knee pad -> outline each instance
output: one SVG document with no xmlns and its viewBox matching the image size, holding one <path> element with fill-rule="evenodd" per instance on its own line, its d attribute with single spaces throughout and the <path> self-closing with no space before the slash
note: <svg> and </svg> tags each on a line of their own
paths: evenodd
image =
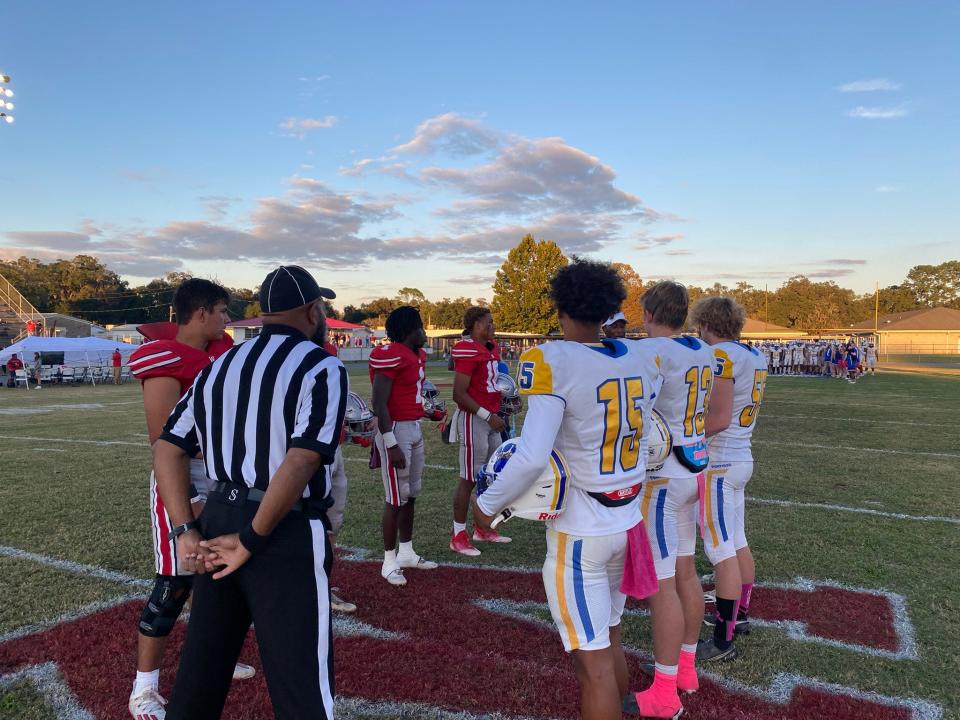
<svg viewBox="0 0 960 720">
<path fill-rule="evenodd" d="M 192 588 L 192 576 L 169 576 L 157 575 L 151 595 L 143 609 L 138 625 L 140 633 L 148 637 L 165 637 L 169 635 L 181 612 Z"/>
</svg>

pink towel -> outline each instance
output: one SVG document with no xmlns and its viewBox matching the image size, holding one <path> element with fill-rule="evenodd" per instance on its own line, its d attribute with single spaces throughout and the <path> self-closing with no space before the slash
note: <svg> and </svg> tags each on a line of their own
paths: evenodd
<svg viewBox="0 0 960 720">
<path fill-rule="evenodd" d="M 644 522 L 642 521 L 627 532 L 627 547 L 625 556 L 624 571 L 620 591 L 638 599 L 645 599 L 655 594 L 659 587 L 652 554 Z"/>
</svg>

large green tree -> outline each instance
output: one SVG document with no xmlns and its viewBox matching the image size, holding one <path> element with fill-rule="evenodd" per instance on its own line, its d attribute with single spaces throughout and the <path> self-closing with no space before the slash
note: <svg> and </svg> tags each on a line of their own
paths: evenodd
<svg viewBox="0 0 960 720">
<path fill-rule="evenodd" d="M 905 287 L 911 291 L 918 305 L 922 307 L 946 306 L 960 309 L 960 260 L 951 260 L 938 265 L 919 265 L 911 268 L 904 283 Z"/>
<path fill-rule="evenodd" d="M 632 266 L 625 263 L 615 262 L 611 264 L 617 272 L 626 287 L 627 295 L 621 309 L 627 319 L 627 331 L 632 332 L 639 332 L 643 330 L 643 311 L 641 303 L 641 298 L 645 290 L 644 284 L 640 276 Z"/>
<path fill-rule="evenodd" d="M 497 272 L 493 287 L 494 295 L 491 307 L 498 329 L 505 331 L 538 333 L 545 334 L 558 329 L 556 313 L 549 295 L 549 281 L 556 270 L 566 265 L 568 261 L 557 244 L 548 240 L 535 240 L 533 236 L 528 234 L 509 252 L 506 260 Z"/>
</svg>

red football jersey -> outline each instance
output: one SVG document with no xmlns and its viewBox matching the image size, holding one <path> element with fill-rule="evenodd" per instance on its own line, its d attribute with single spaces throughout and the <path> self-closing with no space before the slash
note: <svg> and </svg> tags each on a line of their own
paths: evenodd
<svg viewBox="0 0 960 720">
<path fill-rule="evenodd" d="M 499 347 L 495 342 L 489 347 L 484 347 L 469 337 L 457 342 L 450 351 L 454 361 L 455 372 L 470 376 L 470 383 L 468 387 L 467 394 L 481 406 L 490 412 L 495 413 L 500 409 L 501 395 L 495 383 L 498 371 L 497 365 L 500 358 Z"/>
<path fill-rule="evenodd" d="M 422 383 L 425 377 L 426 353 L 422 348 L 415 354 L 411 349 L 401 343 L 391 343 L 376 348 L 371 352 L 368 363 L 369 374 L 372 383 L 375 373 L 381 373 L 394 380 L 387 406 L 392 420 L 398 421 L 419 420 L 423 415 L 423 400 L 421 395 Z"/>
<path fill-rule="evenodd" d="M 179 380 L 182 395 L 189 389 L 200 372 L 218 357 L 231 348 L 233 344 L 232 338 L 226 334 L 222 339 L 210 342 L 205 352 L 174 340 L 157 340 L 141 345 L 131 356 L 128 364 L 133 375 L 142 382 L 153 377 L 171 377 Z"/>
</svg>

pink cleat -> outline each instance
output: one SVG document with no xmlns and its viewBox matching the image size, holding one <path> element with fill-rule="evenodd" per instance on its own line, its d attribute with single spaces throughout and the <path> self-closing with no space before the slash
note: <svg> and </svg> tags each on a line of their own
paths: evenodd
<svg viewBox="0 0 960 720">
<path fill-rule="evenodd" d="M 663 693 L 659 693 L 652 687 L 635 695 L 640 717 L 645 718 L 678 720 L 684 712 L 678 696 L 675 694 L 671 697 L 668 693 L 665 698 Z"/>
<path fill-rule="evenodd" d="M 449 546 L 450 550 L 471 557 L 479 556 L 481 553 L 477 548 L 472 545 L 464 529 L 455 535 L 451 534 L 451 540 Z"/>
<path fill-rule="evenodd" d="M 508 543 L 512 541 L 511 537 L 502 536 L 495 530 L 484 530 L 479 528 L 475 528 L 473 534 L 473 542 L 479 542 Z"/>
</svg>

